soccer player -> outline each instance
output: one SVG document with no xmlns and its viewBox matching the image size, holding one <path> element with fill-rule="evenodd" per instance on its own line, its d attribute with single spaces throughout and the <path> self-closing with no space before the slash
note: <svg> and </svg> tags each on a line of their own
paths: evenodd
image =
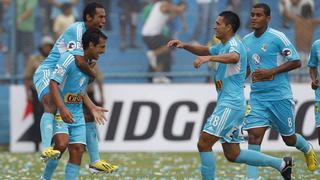
<svg viewBox="0 0 320 180">
<path fill-rule="evenodd" d="M 103 6 L 97 3 L 90 3 L 85 8 L 83 12 L 83 22 L 77 22 L 72 25 L 60 36 L 46 60 L 38 68 L 34 76 L 34 83 L 38 93 L 39 99 L 43 104 L 45 112 L 41 118 L 40 127 L 42 142 L 42 149 L 45 149 L 41 154 L 41 158 L 45 161 L 49 159 L 53 159 L 60 156 L 60 152 L 52 149 L 51 144 L 52 135 L 53 131 L 52 124 L 54 120 L 54 115 L 56 111 L 56 107 L 52 100 L 52 96 L 49 90 L 49 82 L 53 70 L 62 53 L 68 50 L 71 53 L 75 56 L 75 62 L 81 71 L 89 75 L 93 78 L 96 76 L 89 66 L 87 62 L 83 57 L 83 52 L 81 38 L 86 29 L 94 27 L 97 28 L 102 28 L 105 23 L 106 14 Z M 91 166 L 103 171 L 110 172 L 110 164 L 100 159 L 98 149 L 98 142 L 97 138 L 91 138 L 87 142 L 87 147 L 91 162 Z M 103 123 L 95 116 L 105 109 L 94 105 L 85 93 L 84 105 L 90 110 L 98 123 Z M 93 119 L 85 119 L 90 122 L 87 126 L 88 131 L 87 134 L 88 137 L 95 137 L 96 129 L 92 124 Z M 117 170 L 117 165 L 113 167 Z"/>
<path fill-rule="evenodd" d="M 289 80 L 288 76 L 288 72 L 301 66 L 298 54 L 294 47 L 288 39 L 283 33 L 269 27 L 268 24 L 270 20 L 270 9 L 267 4 L 261 3 L 253 6 L 250 18 L 252 27 L 254 31 L 243 38 L 243 42 L 247 48 L 248 60 L 252 74 L 251 91 L 249 105 L 251 109 L 245 118 L 244 129 L 248 131 L 249 137 L 249 150 L 260 151 L 261 144 L 266 130 L 271 126 L 277 129 L 286 145 L 295 147 L 299 150 L 304 153 L 309 171 L 313 171 L 317 168 L 316 156 L 312 146 L 299 134 L 295 133 L 294 104 Z M 248 167 L 247 172 L 247 178 L 256 179 L 258 175 L 258 170 L 254 167 Z"/>
<path fill-rule="evenodd" d="M 222 144 L 225 157 L 232 162 L 249 164 L 255 166 L 269 166 L 278 170 L 285 179 L 291 179 L 292 161 L 292 157 L 276 158 L 256 151 L 248 150 L 241 150 L 239 144 L 244 139 L 241 130 L 245 111 L 244 86 L 244 82 L 246 74 L 247 62 L 247 54 L 243 43 L 234 36 L 240 25 L 240 19 L 235 13 L 228 11 L 221 12 L 216 20 L 215 33 L 216 37 L 222 42 L 218 45 L 210 47 L 198 45 L 185 44 L 178 40 L 173 40 L 168 43 L 168 47 L 173 47 L 182 48 L 198 56 L 194 63 L 194 68 L 199 68 L 203 63 L 211 61 L 219 63 L 214 79 L 218 95 L 217 100 L 217 105 L 213 113 L 207 120 L 198 142 L 198 146 L 201 162 L 201 171 L 202 179 L 210 180 L 214 179 L 215 169 L 215 163 L 212 151 L 213 146 L 219 139 Z"/>
<path fill-rule="evenodd" d="M 316 40 L 313 44 L 311 48 L 311 50 L 308 65 L 310 69 L 310 71 L 309 71 L 312 82 L 311 83 L 311 88 L 316 91 L 315 92 L 316 97 L 315 101 L 316 101 L 315 105 L 315 109 L 316 125 L 318 136 L 318 142 L 320 146 L 320 116 L 319 112 L 320 96 L 319 81 L 319 77 L 318 79 L 319 74 L 319 70 L 318 69 L 320 66 L 320 40 Z"/>
<path fill-rule="evenodd" d="M 75 62 L 75 58 L 73 54 L 68 51 L 62 54 L 51 77 L 50 85 L 50 89 L 54 102 L 58 109 L 58 114 L 60 113 L 61 118 L 57 118 L 54 122 L 54 150 L 58 150 L 62 154 L 68 147 L 69 153 L 69 160 L 65 169 L 65 180 L 78 179 L 82 155 L 84 151 L 86 143 L 86 130 L 83 110 L 82 106 L 87 85 L 89 81 L 89 76 L 82 72 L 77 66 Z M 98 59 L 99 55 L 104 53 L 105 49 L 105 44 L 107 37 L 98 29 L 89 29 L 83 34 L 82 38 L 84 53 L 84 59 L 89 60 L 94 59 Z M 42 179 L 49 180 L 58 164 L 58 160 L 49 160 L 46 165 L 42 178 Z"/>
</svg>

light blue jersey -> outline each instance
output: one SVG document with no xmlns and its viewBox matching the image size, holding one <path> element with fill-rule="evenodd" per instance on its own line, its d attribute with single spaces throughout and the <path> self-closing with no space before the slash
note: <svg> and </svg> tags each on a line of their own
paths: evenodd
<svg viewBox="0 0 320 180">
<path fill-rule="evenodd" d="M 34 75 L 33 81 L 35 85 L 37 92 L 39 100 L 42 101 L 43 96 L 48 93 L 49 93 L 49 89 L 48 87 L 51 75 L 62 53 L 66 52 L 67 50 L 73 54 L 74 55 L 78 55 L 82 56 L 84 55 L 82 45 L 82 36 L 86 30 L 85 23 L 83 22 L 77 22 L 73 24 L 59 37 L 54 46 L 50 52 L 48 56 L 37 69 Z"/>
<path fill-rule="evenodd" d="M 86 30 L 85 23 L 83 22 L 77 22 L 75 23 L 74 23 L 59 37 L 47 58 L 46 58 L 40 66 L 42 68 L 54 69 L 62 53 L 66 52 L 67 50 L 73 54 L 74 55 L 78 55 L 82 56 L 84 55 L 82 45 L 82 36 Z"/>
<path fill-rule="evenodd" d="M 317 68 L 317 77 L 319 77 L 320 73 L 320 40 L 318 40 L 314 42 L 312 46 L 308 63 L 308 66 L 311 67 Z M 320 88 L 316 88 L 318 89 L 315 91 L 316 98 L 316 101 L 320 101 Z"/>
<path fill-rule="evenodd" d="M 213 113 L 207 120 L 204 126 L 203 131 L 214 136 L 219 137 L 222 143 L 226 142 L 231 143 L 239 143 L 243 141 L 242 130 L 241 132 L 245 112 L 244 83 L 246 71 L 247 63 L 247 58 L 245 48 L 241 41 L 233 36 L 227 43 L 223 44 L 221 43 L 215 46 L 210 47 L 210 54 L 213 55 L 227 54 L 230 53 L 235 52 L 239 54 L 240 58 L 239 62 L 234 64 L 217 63 L 217 69 L 214 78 L 218 95 L 217 101 L 217 105 Z"/>
<path fill-rule="evenodd" d="M 312 46 L 308 63 L 309 68 L 310 67 L 317 68 L 317 77 L 319 77 L 320 73 L 320 39 L 314 42 Z M 320 88 L 318 87 L 315 91 L 315 97 L 316 95 L 315 102 L 316 100 L 315 107 L 316 128 L 320 127 L 320 115 L 319 111 L 320 97 Z"/>
<path fill-rule="evenodd" d="M 239 62 L 235 64 L 231 64 L 217 63 L 217 69 L 214 78 L 218 94 L 217 105 L 221 105 L 230 107 L 237 110 L 244 108 L 244 101 L 245 103 L 244 94 L 244 82 L 246 73 L 247 63 L 247 59 L 246 50 L 242 42 L 234 36 L 226 43 L 224 44 L 221 43 L 215 46 L 210 47 L 210 54 L 212 55 L 225 54 L 235 52 L 239 54 L 240 58 Z"/>
<path fill-rule="evenodd" d="M 300 59 L 298 54 L 296 50 L 292 44 L 285 35 L 281 32 L 274 29 L 268 27 L 267 29 L 259 38 L 255 37 L 254 32 L 247 35 L 243 38 L 243 41 L 246 46 L 248 55 L 248 61 L 250 65 L 250 69 L 253 74 L 257 69 L 271 69 L 281 65 L 288 61 L 294 61 Z M 291 86 L 289 81 L 288 72 L 287 72 L 277 74 L 270 80 L 251 83 L 251 90 L 250 99 L 269 101 L 288 99 L 292 98 Z"/>
<path fill-rule="evenodd" d="M 66 107 L 72 114 L 75 121 L 71 126 L 79 125 L 83 125 L 85 124 L 82 106 L 84 96 L 88 82 L 89 78 L 86 74 L 82 73 L 75 63 L 74 55 L 69 52 L 64 52 L 61 56 L 60 60 L 59 60 L 53 73 L 51 79 L 55 81 L 59 84 L 60 94 Z"/>
</svg>

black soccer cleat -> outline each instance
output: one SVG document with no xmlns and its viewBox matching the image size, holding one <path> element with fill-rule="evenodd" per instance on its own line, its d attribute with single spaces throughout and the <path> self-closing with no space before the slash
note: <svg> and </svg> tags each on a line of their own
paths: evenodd
<svg viewBox="0 0 320 180">
<path fill-rule="evenodd" d="M 285 162 L 285 166 L 284 167 L 281 171 L 281 173 L 282 177 L 286 180 L 291 180 L 292 169 L 293 165 L 293 158 L 291 157 L 284 157 L 283 160 Z"/>
</svg>

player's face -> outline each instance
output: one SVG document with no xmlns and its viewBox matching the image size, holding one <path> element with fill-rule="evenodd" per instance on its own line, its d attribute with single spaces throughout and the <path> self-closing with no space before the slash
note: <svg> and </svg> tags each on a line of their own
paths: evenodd
<svg viewBox="0 0 320 180">
<path fill-rule="evenodd" d="M 266 16 L 263 8 L 253 8 L 251 11 L 250 19 L 251 27 L 251 28 L 255 30 L 257 29 L 264 28 L 268 23 L 270 19 L 270 16 Z"/>
<path fill-rule="evenodd" d="M 224 21 L 224 18 L 220 16 L 218 16 L 216 20 L 216 23 L 214 28 L 215 30 L 215 35 L 219 40 L 220 38 L 220 40 L 224 38 L 225 35 L 227 30 L 228 30 L 229 26 L 226 25 Z"/>
<path fill-rule="evenodd" d="M 101 39 L 100 37 L 99 42 L 95 47 L 92 43 L 92 47 L 91 45 L 90 49 L 91 52 L 90 59 L 94 59 L 98 60 L 99 56 L 105 52 L 106 42 L 106 40 L 102 38 Z"/>
<path fill-rule="evenodd" d="M 96 8 L 96 13 L 93 18 L 92 21 L 92 23 L 93 27 L 97 28 L 101 28 L 100 29 L 105 25 L 106 21 L 106 14 L 104 9 L 102 8 Z"/>
</svg>

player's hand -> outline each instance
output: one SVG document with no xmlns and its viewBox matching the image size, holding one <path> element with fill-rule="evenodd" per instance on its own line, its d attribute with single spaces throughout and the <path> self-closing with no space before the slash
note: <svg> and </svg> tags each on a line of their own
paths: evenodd
<svg viewBox="0 0 320 180">
<path fill-rule="evenodd" d="M 167 43 L 167 47 L 172 47 L 170 48 L 174 47 L 179 48 L 183 48 L 184 46 L 184 44 L 179 40 L 171 40 Z"/>
<path fill-rule="evenodd" d="M 62 119 L 65 123 L 69 123 L 70 124 L 74 122 L 73 117 L 70 111 L 66 108 L 62 108 L 60 111 L 60 115 Z"/>
<path fill-rule="evenodd" d="M 315 90 L 318 88 L 319 81 L 317 78 L 316 80 L 311 82 L 311 87 L 314 91 Z"/>
<path fill-rule="evenodd" d="M 89 65 L 91 67 L 89 68 L 94 68 L 96 64 L 97 60 L 93 59 L 92 59 Z"/>
<path fill-rule="evenodd" d="M 272 70 L 268 69 L 257 69 L 252 75 L 252 81 L 254 82 L 270 79 L 270 81 L 273 77 L 273 73 Z"/>
<path fill-rule="evenodd" d="M 193 64 L 195 68 L 199 68 L 201 65 L 202 64 L 209 61 L 210 60 L 210 56 L 197 56 L 196 60 L 193 62 Z"/>
<path fill-rule="evenodd" d="M 106 112 L 108 112 L 108 110 L 102 107 L 96 106 L 91 110 L 92 115 L 93 115 L 96 122 L 100 125 L 104 125 L 104 124 L 107 120 L 107 119 L 104 114 Z"/>
</svg>

